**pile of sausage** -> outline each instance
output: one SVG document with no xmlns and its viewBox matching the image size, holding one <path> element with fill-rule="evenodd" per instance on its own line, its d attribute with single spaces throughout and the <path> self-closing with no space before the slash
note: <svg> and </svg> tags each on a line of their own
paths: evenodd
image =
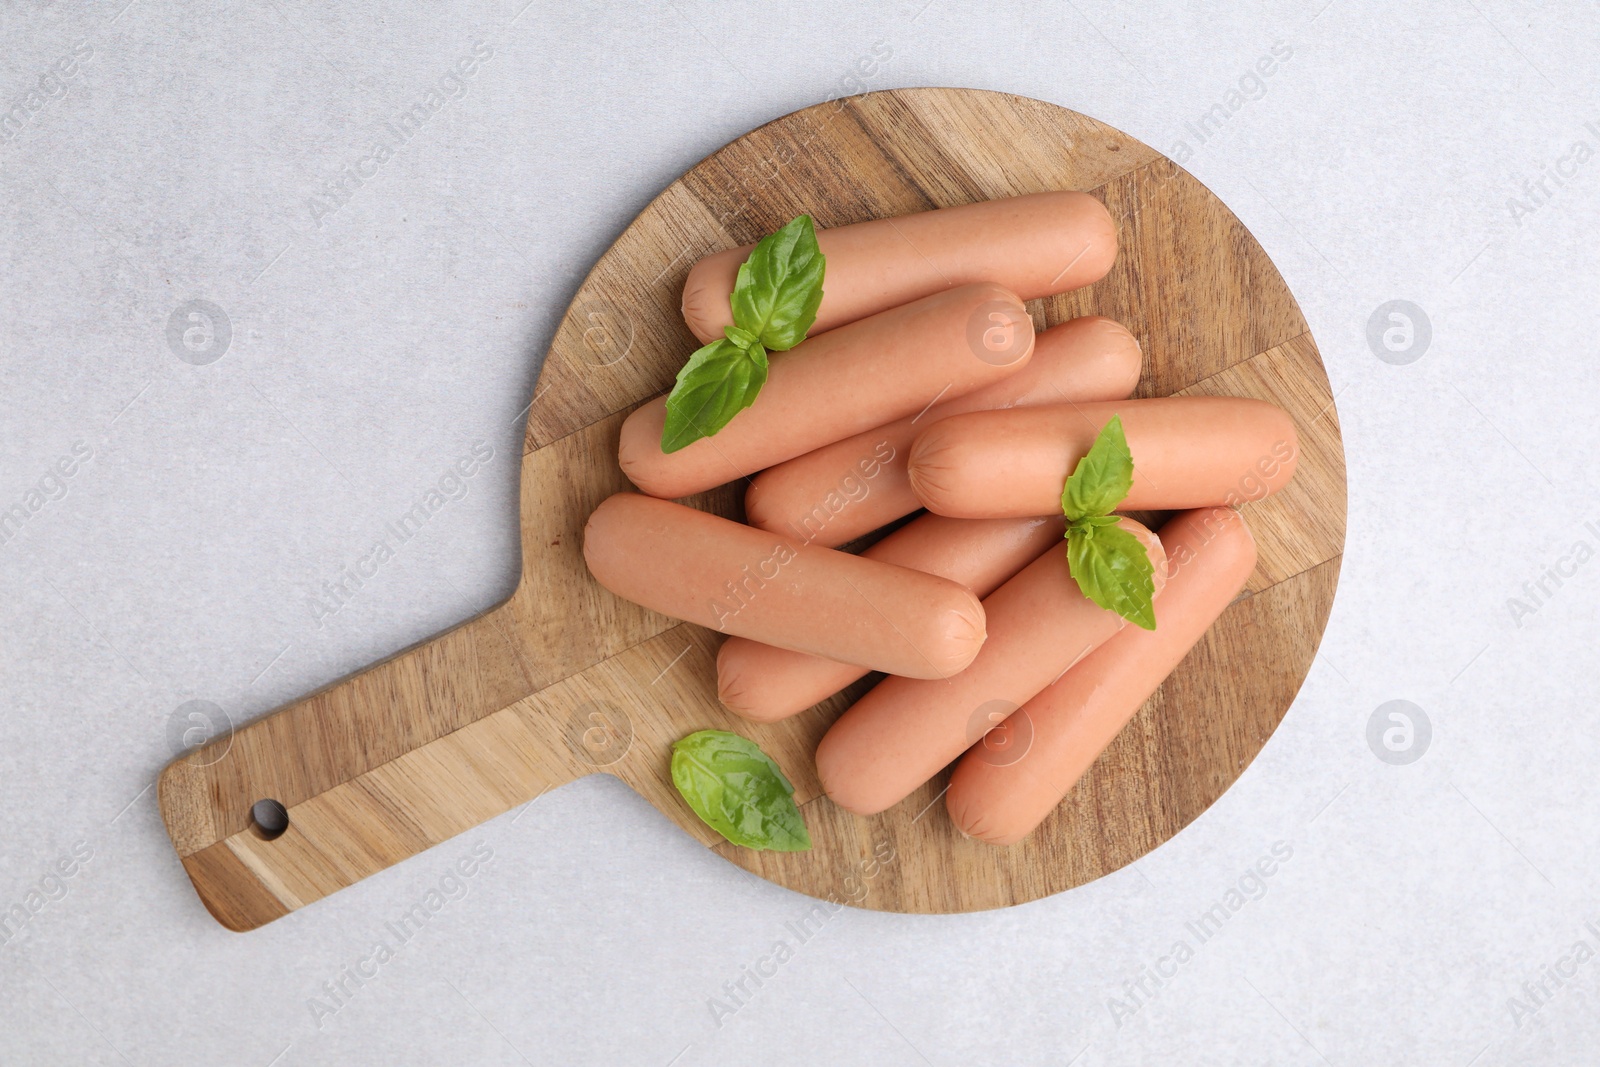
<svg viewBox="0 0 1600 1067">
<path fill-rule="evenodd" d="M 1100 202 L 1082 193 L 1055 191 L 824 230 L 817 237 L 827 262 L 823 301 L 810 337 L 771 359 L 769 377 L 754 403 L 717 434 L 663 454 L 664 397 L 636 409 L 621 428 L 619 463 L 640 492 L 613 495 L 590 516 L 584 550 L 593 577 L 614 593 L 651 609 L 729 634 L 718 655 L 719 698 L 735 714 L 766 723 L 799 713 L 874 670 L 888 674 L 830 728 L 815 754 L 820 780 L 833 801 L 860 815 L 885 811 L 955 761 L 945 806 L 961 832 L 995 844 L 1015 843 L 1041 822 L 1243 587 L 1256 566 L 1256 545 L 1236 506 L 1278 490 L 1292 477 L 1298 452 L 1294 423 L 1276 405 L 1226 396 L 1132 399 L 1142 360 L 1136 338 L 1112 320 L 1086 316 L 1036 334 L 1022 301 L 1086 286 L 1109 272 L 1116 254 L 1116 227 Z M 1086 599 L 1069 573 L 1060 498 L 1067 477 L 1111 416 L 1120 414 L 1136 473 L 1121 510 L 1177 511 L 1156 534 L 1128 518 L 1121 524 L 1145 543 L 1155 568 L 1157 629 L 1146 632 Z M 746 247 L 708 256 L 690 271 L 682 307 L 691 331 L 708 342 L 732 322 L 729 299 Z M 746 526 L 672 501 L 738 479 L 747 480 Z M 836 548 L 922 509 L 923 513 L 856 555 Z"/>
</svg>

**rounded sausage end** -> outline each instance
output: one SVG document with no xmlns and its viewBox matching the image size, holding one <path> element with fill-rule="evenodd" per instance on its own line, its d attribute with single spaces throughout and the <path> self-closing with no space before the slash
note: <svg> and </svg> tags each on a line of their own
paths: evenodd
<svg viewBox="0 0 1600 1067">
<path fill-rule="evenodd" d="M 1248 464 L 1236 488 L 1225 502 L 1231 505 L 1239 505 L 1262 499 L 1283 489 L 1293 479 L 1300 453 L 1297 428 L 1292 417 L 1282 407 L 1265 400 L 1251 398 L 1235 400 L 1242 418 L 1247 420 L 1256 454 L 1253 460 L 1241 455 L 1241 460 Z"/>
<path fill-rule="evenodd" d="M 1094 315 L 1091 328 L 1108 384 L 1130 396 L 1137 386 L 1143 369 L 1142 349 L 1136 337 L 1126 327 L 1112 319 Z"/>
<path fill-rule="evenodd" d="M 988 844 L 1002 847 L 1018 844 L 1034 827 L 1018 828 L 1005 826 L 997 823 L 993 812 L 988 810 L 986 805 L 974 803 L 969 790 L 960 787 L 961 772 L 959 765 L 946 796 L 946 810 L 955 828 L 966 837 Z"/>
<path fill-rule="evenodd" d="M 936 514 L 957 518 L 971 517 L 961 507 L 966 477 L 972 466 L 965 455 L 966 438 L 948 433 L 946 423 L 952 420 L 941 420 L 916 437 L 907 455 L 907 478 L 913 493 L 922 506 Z"/>
<path fill-rule="evenodd" d="M 665 421 L 665 399 L 658 398 L 643 405 L 628 416 L 621 427 L 618 449 L 618 463 L 624 474 L 640 491 L 654 497 L 672 499 L 686 494 L 678 491 L 665 470 L 666 456 L 661 449 L 660 440 Z"/>
<path fill-rule="evenodd" d="M 1257 546 L 1252 532 L 1240 511 L 1231 507 L 1220 506 L 1195 509 L 1180 513 L 1169 521 L 1163 532 L 1171 542 L 1179 542 L 1179 547 L 1169 559 L 1167 568 L 1169 580 L 1195 557 L 1190 545 L 1204 546 L 1208 558 L 1207 569 L 1236 576 L 1241 587 L 1247 583 L 1258 559 Z"/>
<path fill-rule="evenodd" d="M 979 597 L 964 588 L 965 601 L 944 611 L 940 620 L 940 633 L 937 648 L 930 651 L 928 656 L 940 678 L 948 678 L 966 669 L 976 658 L 987 639 L 986 614 Z"/>
<path fill-rule="evenodd" d="M 1169 563 L 1164 546 L 1158 535 L 1142 524 L 1130 518 L 1122 517 L 1118 523 L 1119 527 L 1136 537 L 1144 547 L 1153 569 L 1152 580 L 1157 595 L 1162 590 L 1168 577 Z"/>
<path fill-rule="evenodd" d="M 1118 236 L 1116 223 L 1106 206 L 1098 199 L 1090 194 L 1080 192 L 1072 194 L 1074 200 L 1072 206 L 1075 233 L 1089 244 L 1081 259 L 1072 269 L 1071 278 L 1076 287 L 1091 284 L 1103 278 L 1114 265 L 1118 250 Z"/>
<path fill-rule="evenodd" d="M 786 718 L 802 709 L 785 708 L 762 683 L 758 674 L 752 671 L 748 656 L 758 647 L 756 643 L 743 638 L 733 637 L 725 641 L 719 650 L 717 660 L 717 684 L 719 701 L 729 710 L 748 721 L 761 722 L 773 722 Z"/>
<path fill-rule="evenodd" d="M 1035 351 L 1036 329 L 1021 297 L 1005 286 L 991 282 L 978 282 L 966 286 L 961 290 L 971 311 L 968 328 L 968 339 L 975 355 L 985 363 L 1015 373 L 1027 365 Z"/>
<path fill-rule="evenodd" d="M 772 503 L 773 487 L 765 471 L 753 477 L 745 493 L 744 504 L 746 521 L 751 526 L 771 532 L 779 532 L 782 520 L 776 513 L 777 509 Z"/>
<path fill-rule="evenodd" d="M 862 816 L 876 815 L 893 805 L 897 800 L 871 796 L 870 787 L 871 777 L 845 763 L 851 748 L 849 741 L 839 739 L 840 731 L 831 728 L 823 737 L 816 751 L 816 766 L 820 785 L 831 801 L 848 812 Z"/>
<path fill-rule="evenodd" d="M 1236 552 L 1235 559 L 1239 566 L 1253 569 L 1259 555 L 1253 532 L 1241 512 L 1235 508 L 1221 507 L 1205 509 L 1200 521 L 1214 520 L 1225 533 L 1228 545 Z"/>
<path fill-rule="evenodd" d="M 1025 306 L 1022 298 L 1009 288 L 998 282 L 972 282 L 967 288 L 973 305 L 978 306 L 994 302 L 1000 302 L 1012 305 L 1018 310 L 1025 311 Z"/>
<path fill-rule="evenodd" d="M 626 554 L 626 549 L 618 543 L 618 532 L 627 528 L 632 510 L 639 498 L 637 494 L 623 492 L 610 496 L 592 511 L 584 527 L 582 550 L 586 566 L 595 580 L 608 589 L 613 588 L 617 556 Z"/>
<path fill-rule="evenodd" d="M 703 258 L 692 267 L 685 281 L 681 305 L 684 322 L 700 342 L 707 343 L 722 337 L 724 328 L 733 323 L 730 299 L 739 265 L 748 253 L 748 249 L 740 248 L 729 250 Z"/>
</svg>

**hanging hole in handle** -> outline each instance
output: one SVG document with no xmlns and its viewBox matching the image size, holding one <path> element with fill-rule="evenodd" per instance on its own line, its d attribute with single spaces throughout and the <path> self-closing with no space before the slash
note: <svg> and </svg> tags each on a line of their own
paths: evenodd
<svg viewBox="0 0 1600 1067">
<path fill-rule="evenodd" d="M 284 805 L 275 799 L 264 799 L 256 802 L 251 809 L 251 824 L 256 833 L 265 840 L 273 840 L 279 837 L 288 829 L 289 823 L 288 813 Z"/>
</svg>

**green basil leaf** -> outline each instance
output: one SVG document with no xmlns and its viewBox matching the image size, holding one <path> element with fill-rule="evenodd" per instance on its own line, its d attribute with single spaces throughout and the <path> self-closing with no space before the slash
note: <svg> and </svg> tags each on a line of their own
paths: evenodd
<svg viewBox="0 0 1600 1067">
<path fill-rule="evenodd" d="M 739 735 L 723 730 L 701 730 L 679 740 L 672 745 L 671 773 L 674 784 L 696 815 L 732 843 L 753 849 L 792 852 L 809 850 L 813 844 L 793 796 L 793 787 L 776 763 L 754 743 Z"/>
<path fill-rule="evenodd" d="M 668 397 L 660 447 L 668 454 L 721 430 L 742 410 L 752 404 L 769 375 L 768 351 L 784 351 L 799 343 L 814 322 L 821 299 L 825 260 L 818 247 L 811 217 L 803 215 L 758 243 L 739 269 L 731 303 L 735 321 L 722 338 L 695 351 L 682 368 Z"/>
<path fill-rule="evenodd" d="M 719 339 L 695 351 L 678 374 L 676 383 L 667 399 L 661 446 L 664 453 L 674 452 L 703 437 L 708 437 L 723 428 L 737 414 L 752 403 L 767 377 L 768 363 L 766 352 L 759 343 L 745 349 L 729 339 Z"/>
<path fill-rule="evenodd" d="M 730 302 L 737 327 L 756 336 L 769 351 L 786 351 L 802 341 L 815 321 L 823 293 L 825 258 L 820 252 L 811 216 L 801 214 L 781 229 L 760 241 L 739 269 Z"/>
<path fill-rule="evenodd" d="M 1101 607 L 1114 612 L 1147 630 L 1155 630 L 1153 567 L 1145 548 L 1138 538 L 1121 527 L 1088 523 L 1074 523 L 1067 531 L 1069 570 L 1084 595 Z"/>
<path fill-rule="evenodd" d="M 1066 482 L 1062 496 L 1062 508 L 1069 521 L 1111 513 L 1123 501 L 1132 485 L 1133 461 L 1127 445 L 1120 416 L 1114 416 L 1099 433 L 1090 449 L 1080 461 Z"/>
<path fill-rule="evenodd" d="M 724 331 L 726 338 L 742 349 L 749 349 L 760 341 L 757 336 L 734 325 L 728 325 Z"/>
</svg>

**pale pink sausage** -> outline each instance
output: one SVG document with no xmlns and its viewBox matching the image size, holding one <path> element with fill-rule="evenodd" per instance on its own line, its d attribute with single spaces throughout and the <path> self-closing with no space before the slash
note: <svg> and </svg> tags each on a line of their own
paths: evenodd
<svg viewBox="0 0 1600 1067">
<path fill-rule="evenodd" d="M 1151 632 L 1130 626 L 1117 634 L 1025 705 L 961 759 L 953 773 L 945 805 L 956 826 L 968 835 L 999 845 L 1018 842 L 1044 820 L 1246 584 L 1256 564 L 1255 542 L 1244 520 L 1231 508 L 1213 508 L 1179 514 L 1159 531 L 1168 553 L 1169 576 L 1155 607 L 1158 628 Z M 1272 670 L 1273 664 L 1238 665 L 1238 669 Z"/>
<path fill-rule="evenodd" d="M 1064 521 L 1061 517 L 990 520 L 963 520 L 925 514 L 860 553 L 865 557 L 949 578 L 984 598 L 1050 546 L 1063 544 Z M 731 710 L 752 721 L 774 721 L 798 713 L 827 698 L 868 673 L 861 667 L 733 636 L 723 643 L 717 658 L 719 698 Z"/>
<path fill-rule="evenodd" d="M 942 678 L 960 671 L 972 661 L 985 639 L 985 619 L 978 597 L 956 582 L 926 573 L 817 546 L 806 546 L 696 509 L 634 493 L 619 493 L 607 499 L 592 513 L 585 528 L 584 555 L 592 576 L 612 593 L 663 614 L 734 635 L 880 670 L 924 678 Z"/>
<path fill-rule="evenodd" d="M 863 815 L 878 813 L 901 801 L 1079 659 L 1129 623 L 1085 598 L 1070 575 L 1065 545 L 1053 546 L 984 601 L 989 637 L 970 668 L 948 679 L 930 681 L 890 676 L 866 694 L 834 723 L 817 747 L 816 760 L 820 780 L 827 794 L 844 809 Z M 1142 526 L 1125 518 L 1121 524 L 1146 544 L 1159 579 L 1165 575 L 1166 558 L 1159 541 Z"/>
<path fill-rule="evenodd" d="M 818 246 L 826 258 L 824 295 L 812 333 L 818 333 L 953 286 L 993 280 L 1027 299 L 1073 290 L 1101 279 L 1114 263 L 1117 246 L 1115 223 L 1100 201 L 1083 192 L 1038 193 L 819 230 Z M 754 246 L 742 246 L 705 257 L 690 270 L 681 303 L 686 324 L 703 343 L 718 338 L 732 321 L 730 299 L 738 269 Z"/>
<path fill-rule="evenodd" d="M 811 338 L 787 352 L 771 354 L 768 378 L 753 404 L 715 434 L 667 455 L 659 446 L 665 417 L 665 396 L 647 402 L 624 420 L 618 458 L 624 471 L 639 489 L 657 497 L 680 498 L 740 478 L 827 444 L 920 411 L 938 396 L 960 396 L 1022 370 L 1033 350 L 1033 325 L 1017 297 L 997 285 L 983 283 L 948 290 Z"/>
<path fill-rule="evenodd" d="M 749 523 L 819 545 L 838 546 L 920 508 L 907 476 L 907 455 L 917 434 L 943 418 L 969 411 L 1126 398 L 1135 389 L 1141 368 L 1139 343 L 1124 327 L 1107 318 L 1092 316 L 1074 319 L 1038 334 L 1030 363 L 1018 373 L 962 397 L 937 403 L 926 411 L 815 450 L 757 474 L 744 496 Z"/>
<path fill-rule="evenodd" d="M 1283 409 L 1264 401 L 1246 398 L 1197 396 L 1035 407 L 961 414 L 932 425 L 914 440 L 909 458 L 909 481 L 922 504 L 935 513 L 965 518 L 1037 515 L 1058 511 L 1064 483 L 1106 422 L 1120 414 L 1135 470 L 1131 489 L 1122 510 L 1172 510 L 1219 505 L 1237 505 L 1264 497 L 1287 484 L 1294 472 L 1299 450 L 1294 422 Z"/>
</svg>

